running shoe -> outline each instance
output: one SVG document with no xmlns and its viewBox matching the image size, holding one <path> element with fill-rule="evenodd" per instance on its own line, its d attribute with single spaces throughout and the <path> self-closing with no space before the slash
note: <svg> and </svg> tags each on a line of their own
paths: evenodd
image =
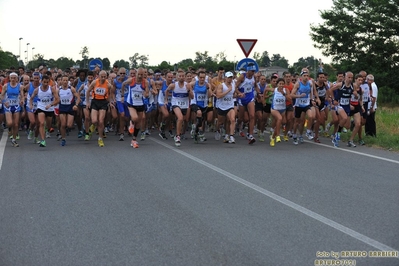
<svg viewBox="0 0 399 266">
<path fill-rule="evenodd" d="M 270 141 L 270 146 L 274 147 L 275 145 L 275 138 L 271 138 Z"/>
<path fill-rule="evenodd" d="M 340 141 L 340 132 L 337 132 L 335 136 L 335 139 L 338 141 Z"/>
<path fill-rule="evenodd" d="M 54 132 L 54 128 L 51 127 L 49 130 L 50 133 L 53 133 Z"/>
<path fill-rule="evenodd" d="M 300 143 L 303 144 L 304 142 L 304 140 L 302 136 L 298 136 L 300 137 L 298 138 Z"/>
<path fill-rule="evenodd" d="M 104 129 L 104 133 L 109 133 L 109 131 L 108 127 L 105 127 Z"/>
<path fill-rule="evenodd" d="M 319 139 L 320 138 L 314 138 L 314 142 L 319 143 L 321 143 Z"/>
<path fill-rule="evenodd" d="M 167 138 L 164 132 L 160 132 L 159 135 L 161 138 L 161 139 L 166 140 Z"/>
<path fill-rule="evenodd" d="M 307 131 L 306 133 L 306 137 L 310 140 L 312 140 L 314 137 L 312 132 L 311 131 Z"/>
<path fill-rule="evenodd" d="M 139 148 L 138 142 L 136 140 L 132 140 L 131 143 L 131 147 L 135 148 Z"/>
<path fill-rule="evenodd" d="M 289 137 L 286 135 L 283 136 L 284 141 L 289 141 Z"/>
<path fill-rule="evenodd" d="M 14 138 L 13 140 L 12 138 L 11 143 L 13 147 L 19 147 L 19 145 Z"/>
<path fill-rule="evenodd" d="M 146 136 L 145 132 L 142 132 L 141 135 L 140 139 L 142 140 L 140 141 L 144 141 Z"/>
<path fill-rule="evenodd" d="M 229 143 L 229 136 L 226 134 L 223 140 L 224 143 Z"/>
<path fill-rule="evenodd" d="M 99 147 L 104 147 L 104 143 L 102 139 L 98 139 L 98 143 Z"/>
<path fill-rule="evenodd" d="M 348 141 L 348 142 L 347 146 L 350 147 L 356 147 L 356 146 L 353 141 Z"/>
<path fill-rule="evenodd" d="M 61 146 L 65 146 L 66 145 L 66 141 L 67 140 L 63 139 L 61 141 Z"/>
<path fill-rule="evenodd" d="M 239 134 L 241 137 L 245 137 L 245 133 L 242 131 L 240 131 Z"/>
<path fill-rule="evenodd" d="M 89 141 L 90 139 L 90 135 L 88 134 L 86 134 L 84 139 L 85 141 Z"/>
<path fill-rule="evenodd" d="M 256 139 L 255 141 L 255 138 L 252 136 L 249 137 L 249 142 L 247 143 L 251 144 L 255 143 Z"/>
<path fill-rule="evenodd" d="M 276 141 L 277 143 L 281 142 L 281 137 L 280 136 L 276 136 Z"/>
<path fill-rule="evenodd" d="M 175 136 L 172 131 L 173 130 L 169 130 L 169 136 L 170 138 L 174 138 Z"/>
<path fill-rule="evenodd" d="M 293 143 L 294 145 L 298 145 L 298 139 L 297 138 L 293 138 Z"/>
<path fill-rule="evenodd" d="M 124 141 L 124 134 L 122 134 L 124 133 L 120 134 L 119 141 Z"/>
<path fill-rule="evenodd" d="M 29 130 L 28 136 L 28 140 L 29 140 L 33 139 L 34 135 L 34 134 L 33 130 Z"/>
<path fill-rule="evenodd" d="M 235 138 L 232 136 L 230 136 L 229 143 L 231 144 L 235 144 Z"/>
<path fill-rule="evenodd" d="M 360 140 L 359 141 L 359 145 L 361 145 L 361 146 L 365 145 L 365 143 L 362 139 Z"/>
<path fill-rule="evenodd" d="M 334 147 L 339 147 L 339 142 L 335 139 L 337 138 L 332 138 L 332 142 Z"/>
<path fill-rule="evenodd" d="M 95 130 L 95 125 L 93 124 L 91 124 L 89 128 L 89 133 L 92 134 Z"/>
<path fill-rule="evenodd" d="M 35 137 L 33 142 L 36 144 L 40 144 L 41 141 L 36 137 Z"/>
<path fill-rule="evenodd" d="M 78 134 L 78 138 L 82 138 L 84 134 L 83 131 L 79 131 Z"/>
<path fill-rule="evenodd" d="M 175 145 L 178 147 L 181 145 L 180 136 L 176 136 L 174 137 Z"/>
<path fill-rule="evenodd" d="M 260 133 L 259 134 L 259 140 L 260 142 L 264 142 L 264 133 L 262 132 Z"/>
<path fill-rule="evenodd" d="M 221 136 L 221 135 L 219 131 L 216 131 L 215 134 L 215 140 L 220 140 Z"/>
<path fill-rule="evenodd" d="M 46 142 L 47 141 L 43 140 L 39 142 L 39 146 L 42 147 L 46 147 Z"/>
<path fill-rule="evenodd" d="M 45 138 L 46 137 L 47 138 L 51 138 L 50 131 L 49 133 L 47 130 Z"/>
</svg>

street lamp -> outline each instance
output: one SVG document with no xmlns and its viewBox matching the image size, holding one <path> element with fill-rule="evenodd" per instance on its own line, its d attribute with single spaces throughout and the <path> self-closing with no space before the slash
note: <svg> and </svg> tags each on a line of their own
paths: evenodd
<svg viewBox="0 0 399 266">
<path fill-rule="evenodd" d="M 25 55 L 25 60 L 26 60 L 25 64 L 27 64 L 27 51 L 24 51 Z"/>
<path fill-rule="evenodd" d="M 28 65 L 29 60 L 28 51 L 28 47 L 30 44 L 31 43 L 27 43 L 27 67 Z"/>
<path fill-rule="evenodd" d="M 34 54 L 33 51 L 35 48 L 36 47 L 32 47 L 32 61 L 33 61 Z M 30 67 L 33 67 L 33 62 L 32 62 L 32 66 Z"/>
<path fill-rule="evenodd" d="M 23 60 L 21 58 L 21 40 L 24 38 L 20 37 L 19 40 L 19 60 Z"/>
</svg>

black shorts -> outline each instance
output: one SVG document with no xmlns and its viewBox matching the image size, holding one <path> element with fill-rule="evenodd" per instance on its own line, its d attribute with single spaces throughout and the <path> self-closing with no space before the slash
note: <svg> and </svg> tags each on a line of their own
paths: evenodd
<svg viewBox="0 0 399 266">
<path fill-rule="evenodd" d="M 191 107 L 191 111 L 196 113 L 198 110 L 202 110 L 201 111 L 203 115 L 207 113 L 208 109 L 208 107 L 201 107 L 196 104 L 193 104 L 189 107 Z"/>
<path fill-rule="evenodd" d="M 136 110 L 136 112 L 144 112 L 145 110 L 145 109 L 144 105 L 136 106 L 134 106 L 130 104 L 128 104 L 128 108 L 132 108 Z"/>
<path fill-rule="evenodd" d="M 96 111 L 103 110 L 107 110 L 109 105 L 109 102 L 106 100 L 102 100 L 92 99 L 91 104 L 91 109 L 94 110 L 98 110 Z"/>
<path fill-rule="evenodd" d="M 352 106 L 354 107 L 354 110 L 351 110 L 349 116 L 353 116 L 354 114 L 362 112 L 361 111 L 361 105 L 359 104 L 357 105 Z"/>
<path fill-rule="evenodd" d="M 300 118 L 303 111 L 305 113 L 312 108 L 311 107 L 310 105 L 305 107 L 300 107 L 296 106 L 295 109 L 295 118 Z"/>
<path fill-rule="evenodd" d="M 264 107 L 262 103 L 260 102 L 255 102 L 255 112 L 262 111 L 263 111 L 263 107 Z"/>
<path fill-rule="evenodd" d="M 54 113 L 54 111 L 46 111 L 39 109 L 37 109 L 35 113 L 36 115 L 40 113 L 44 113 L 45 115 L 45 117 L 53 117 Z"/>
<path fill-rule="evenodd" d="M 270 114 L 271 112 L 271 104 L 267 103 L 266 104 L 263 108 L 263 111 L 266 113 Z"/>
<path fill-rule="evenodd" d="M 286 105 L 286 112 L 290 112 L 289 111 L 293 112 L 294 110 L 293 104 L 288 104 L 290 105 Z"/>
<path fill-rule="evenodd" d="M 232 110 L 234 110 L 234 108 L 230 108 L 226 110 L 222 110 L 218 108 L 217 110 L 217 114 L 221 116 L 227 116 L 228 113 Z"/>
<path fill-rule="evenodd" d="M 75 114 L 75 112 L 73 111 L 59 111 L 60 116 L 62 114 L 70 115 L 74 116 Z"/>
<path fill-rule="evenodd" d="M 187 113 L 187 110 L 189 109 L 181 109 L 179 106 L 175 105 L 173 106 L 172 107 L 172 112 L 174 113 L 175 108 L 179 108 L 181 111 L 184 117 Z"/>
</svg>

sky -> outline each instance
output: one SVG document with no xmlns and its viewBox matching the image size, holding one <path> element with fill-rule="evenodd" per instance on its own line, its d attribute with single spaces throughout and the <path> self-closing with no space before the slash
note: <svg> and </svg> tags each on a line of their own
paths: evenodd
<svg viewBox="0 0 399 266">
<path fill-rule="evenodd" d="M 303 57 L 313 56 L 320 59 L 325 63 L 329 63 L 331 59 L 322 56 L 322 52 L 314 47 L 310 35 L 310 24 L 319 24 L 323 22 L 318 11 L 332 8 L 332 0 L 309 0 L 305 1 L 289 0 L 272 1 L 258 0 L 237 2 L 208 0 L 194 1 L 173 0 L 165 1 L 156 0 L 150 1 L 121 0 L 115 1 L 69 0 L 64 2 L 44 0 L 0 0 L 0 46 L 3 50 L 19 55 L 24 59 L 27 53 L 30 61 L 33 54 L 43 54 L 45 59 L 64 57 L 81 60 L 80 52 L 84 46 L 88 47 L 90 57 L 108 58 L 112 64 L 117 60 L 129 60 L 135 53 L 148 56 L 150 65 L 157 65 L 164 61 L 174 64 L 185 59 L 195 59 L 195 52 L 206 52 L 212 57 L 221 52 L 226 53 L 228 61 L 239 61 L 245 57 L 236 39 L 258 39 L 249 57 L 253 56 L 254 52 L 268 52 L 271 58 L 274 53 L 285 57 L 291 65 Z"/>
</svg>

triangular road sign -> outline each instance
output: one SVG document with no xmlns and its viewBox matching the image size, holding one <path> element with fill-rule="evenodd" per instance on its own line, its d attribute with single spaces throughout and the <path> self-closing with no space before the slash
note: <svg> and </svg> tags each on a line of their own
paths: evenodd
<svg viewBox="0 0 399 266">
<path fill-rule="evenodd" d="M 237 39 L 237 41 L 241 48 L 246 58 L 247 57 L 248 57 L 255 45 L 257 41 L 257 39 Z"/>
</svg>

